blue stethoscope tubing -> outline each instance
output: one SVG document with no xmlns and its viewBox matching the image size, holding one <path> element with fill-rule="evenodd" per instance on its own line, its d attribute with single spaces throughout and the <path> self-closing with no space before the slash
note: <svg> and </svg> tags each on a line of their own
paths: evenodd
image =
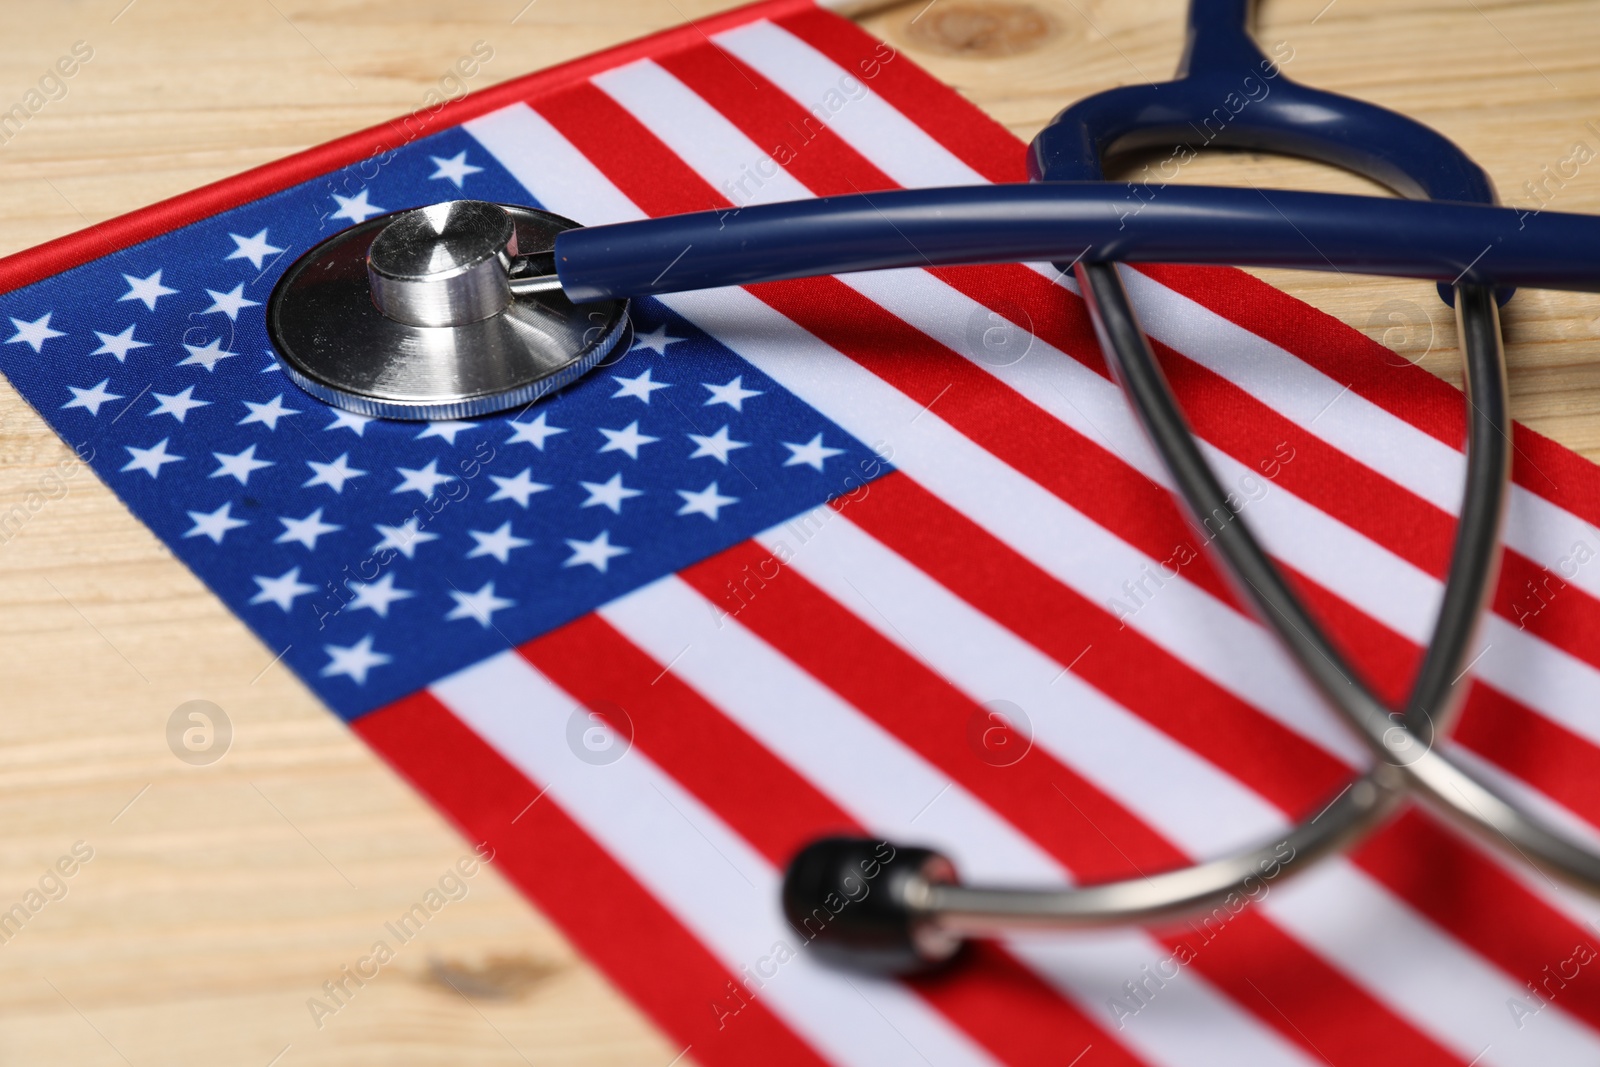
<svg viewBox="0 0 1600 1067">
<path fill-rule="evenodd" d="M 1106 181 L 1041 181 L 1036 183 L 885 191 L 752 206 L 568 230 L 555 238 L 555 260 L 563 291 L 574 301 L 591 301 L 878 269 L 1036 261 L 1109 261 L 1269 267 L 1376 274 L 1442 282 L 1578 290 L 1600 290 L 1600 216 L 1547 212 L 1537 214 L 1481 204 L 1394 200 L 1352 195 L 1175 185 L 1133 190 Z"/>
<path fill-rule="evenodd" d="M 569 231 L 555 241 L 555 269 L 573 299 L 634 295 L 867 269 L 1043 260 L 1076 277 L 1107 360 L 1149 438 L 1173 476 L 1177 495 L 1243 596 L 1324 698 L 1369 746 L 1373 764 L 1323 807 L 1273 840 L 1179 870 L 1093 886 L 1024 888 L 962 885 L 950 860 L 933 850 L 841 836 L 812 842 L 788 865 L 782 894 L 786 916 L 821 956 L 850 967 L 904 973 L 954 957 L 965 940 L 1026 930 L 1158 922 L 1260 896 L 1262 886 L 1307 869 L 1370 834 L 1411 794 L 1483 842 L 1593 895 L 1600 895 L 1600 856 L 1582 840 L 1526 808 L 1454 754 L 1444 735 L 1461 707 L 1475 634 L 1496 580 L 1510 465 L 1510 416 L 1498 307 L 1515 286 L 1600 289 L 1600 218 L 1501 209 L 1487 175 L 1447 138 L 1404 115 L 1293 82 L 1265 57 L 1249 35 L 1250 0 L 1191 0 L 1186 51 L 1174 81 L 1113 89 L 1068 106 L 1031 143 L 1030 184 L 898 191 L 745 208 Z M 1464 357 L 1468 419 L 1462 504 L 1440 611 L 1411 691 L 1402 707 L 1387 707 L 1337 649 L 1226 497 L 1156 360 L 1124 286 L 1118 260 L 1334 269 L 1435 280 L 1457 314 Z M 1308 157 L 1366 175 L 1411 200 L 1224 188 L 1113 185 L 1104 181 L 1103 162 L 1128 149 L 1191 143 L 1202 129 L 1206 145 Z M 1227 95 L 1270 76 L 1271 91 L 1220 120 Z"/>
</svg>

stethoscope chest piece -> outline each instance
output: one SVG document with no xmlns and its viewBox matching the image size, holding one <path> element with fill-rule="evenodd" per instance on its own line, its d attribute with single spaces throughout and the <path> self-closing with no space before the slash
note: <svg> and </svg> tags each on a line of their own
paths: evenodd
<svg viewBox="0 0 1600 1067">
<path fill-rule="evenodd" d="M 290 267 L 272 292 L 267 317 L 269 334 L 283 369 L 306 391 L 328 403 L 370 416 L 420 420 L 463 418 L 525 405 L 567 385 L 613 353 L 626 350 L 630 329 L 626 299 L 573 305 L 555 284 L 518 283 L 519 274 L 550 273 L 548 260 L 557 234 L 578 224 L 536 209 L 474 201 L 451 201 L 375 218 L 347 229 L 314 247 Z"/>
</svg>

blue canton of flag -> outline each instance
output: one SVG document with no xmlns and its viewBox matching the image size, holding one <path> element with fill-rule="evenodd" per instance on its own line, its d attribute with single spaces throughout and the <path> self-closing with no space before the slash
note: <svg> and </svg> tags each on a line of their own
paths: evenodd
<svg viewBox="0 0 1600 1067">
<path fill-rule="evenodd" d="M 336 711 L 351 719 L 793 517 L 890 469 L 874 452 L 740 358 L 653 300 L 635 302 L 633 349 L 560 394 L 508 417 L 426 423 L 374 420 L 329 407 L 299 390 L 280 371 L 266 336 L 264 311 L 273 284 L 293 260 L 335 230 L 387 212 L 458 197 L 536 205 L 527 192 L 464 132 L 453 128 L 328 176 L 232 209 L 0 297 L 0 366 L 31 403 L 140 517 Z"/>
</svg>

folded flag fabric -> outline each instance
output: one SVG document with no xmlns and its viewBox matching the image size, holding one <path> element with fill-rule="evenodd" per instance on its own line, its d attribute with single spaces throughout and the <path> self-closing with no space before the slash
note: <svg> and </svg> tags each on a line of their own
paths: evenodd
<svg viewBox="0 0 1600 1067">
<path fill-rule="evenodd" d="M 516 416 L 411 425 L 334 411 L 298 390 L 277 369 L 263 325 L 264 302 L 288 263 L 331 232 L 385 212 L 459 196 L 531 204 L 588 224 L 875 189 L 1024 180 L 1022 144 L 892 48 L 804 0 L 772 0 L 527 78 L 322 148 L 0 262 L 0 370 L 110 486 L 339 715 L 470 835 L 571 940 L 699 1063 L 1549 1064 L 1600 1061 L 1599 909 L 1409 811 L 1349 856 L 1183 924 L 986 944 L 950 972 L 907 982 L 825 970 L 777 910 L 782 865 L 811 836 L 842 830 L 942 848 L 971 880 L 1051 884 L 1153 873 L 1275 834 L 1334 797 L 1366 757 L 1232 594 L 1168 495 L 1166 478 L 1109 378 L 1073 282 L 1046 264 L 860 274 L 637 301 L 633 348 L 572 388 Z M 1213 462 L 1276 558 L 1385 693 L 1403 693 L 1436 610 L 1460 495 L 1462 396 L 1354 331 L 1238 271 L 1151 267 L 1127 273 L 1134 299 Z M 1556 818 L 1592 832 L 1600 817 L 1600 479 L 1583 459 L 1520 427 L 1502 580 L 1472 668 L 1476 683 L 1454 739 L 1484 771 Z"/>
</svg>

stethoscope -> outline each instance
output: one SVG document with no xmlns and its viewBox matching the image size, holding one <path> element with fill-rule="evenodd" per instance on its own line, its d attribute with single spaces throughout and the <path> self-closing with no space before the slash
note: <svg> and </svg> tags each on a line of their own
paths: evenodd
<svg viewBox="0 0 1600 1067">
<path fill-rule="evenodd" d="M 1513 286 L 1600 289 L 1600 218 L 1500 209 L 1488 175 L 1440 133 L 1393 111 L 1291 82 L 1249 38 L 1250 0 L 1192 0 L 1178 79 L 1098 93 L 1063 110 L 1030 145 L 1030 184 L 910 190 L 781 203 L 591 227 L 526 207 L 457 200 L 371 219 L 327 239 L 290 266 L 268 305 L 269 330 L 286 373 L 317 398 L 367 415 L 407 419 L 461 418 L 532 404 L 629 346 L 629 297 L 870 269 L 1047 260 L 1077 280 L 1108 363 L 1172 477 L 1189 514 L 1248 601 L 1312 683 L 1373 751 L 1374 766 L 1283 837 L 1178 871 L 1077 888 L 978 887 L 961 883 L 950 860 L 933 850 L 834 837 L 811 843 L 790 862 L 782 890 L 786 917 L 822 957 L 852 967 L 903 973 L 950 960 L 966 939 L 1021 931 L 1151 923 L 1258 898 L 1261 886 L 1307 869 L 1373 832 L 1409 792 L 1486 843 L 1588 893 L 1600 896 L 1600 854 L 1527 808 L 1455 755 L 1443 737 L 1462 704 L 1467 653 L 1496 576 L 1509 469 L 1510 420 L 1498 307 Z M 1456 311 L 1464 356 L 1468 410 L 1464 499 L 1438 619 L 1405 706 L 1391 710 L 1355 672 L 1264 551 L 1203 456 L 1135 314 L 1117 264 L 1137 261 L 1343 270 L 1435 280 Z M 1410 200 L 1169 185 L 1132 190 L 1103 180 L 1103 160 L 1127 150 L 1196 142 L 1308 157 L 1369 176 Z"/>
</svg>

